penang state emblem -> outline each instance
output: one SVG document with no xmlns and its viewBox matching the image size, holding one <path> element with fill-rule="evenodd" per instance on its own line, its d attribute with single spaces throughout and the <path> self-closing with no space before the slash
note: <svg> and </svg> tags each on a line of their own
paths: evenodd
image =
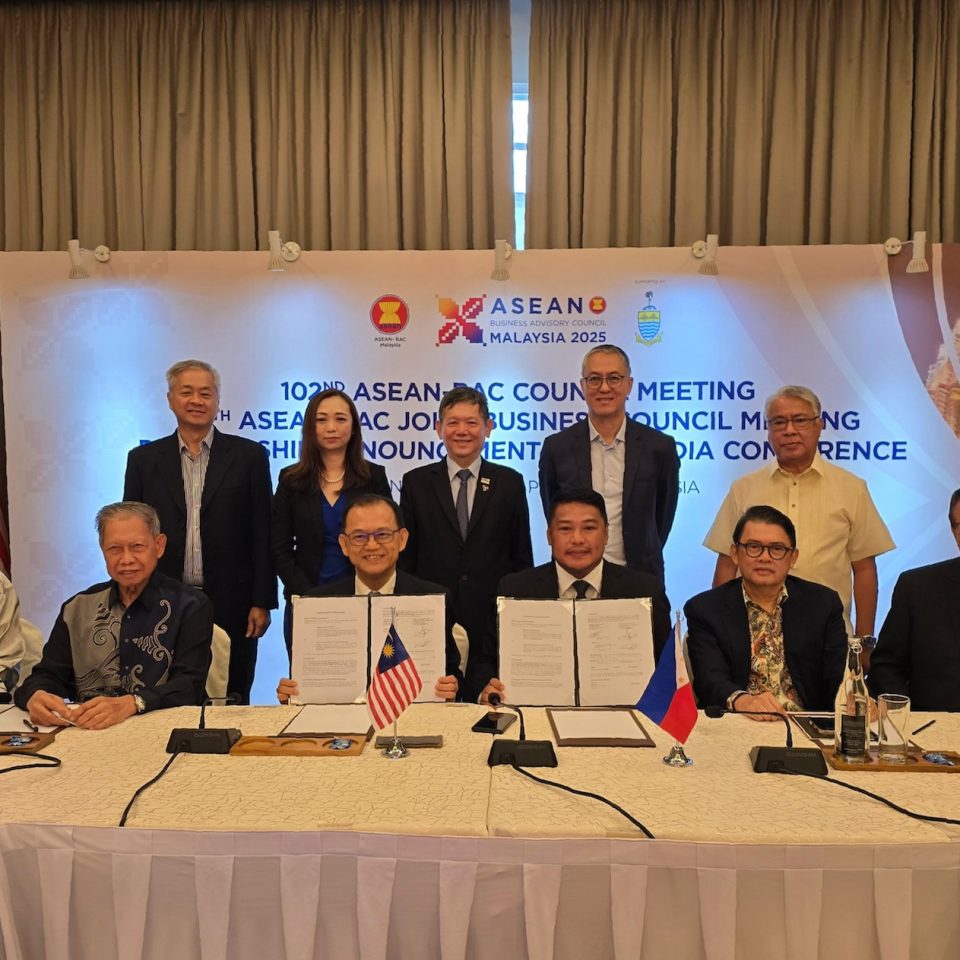
<svg viewBox="0 0 960 960">
<path fill-rule="evenodd" d="M 661 311 L 653 304 L 653 291 L 646 291 L 647 304 L 637 313 L 637 321 L 638 333 L 635 340 L 647 346 L 651 346 L 662 341 L 661 324 Z"/>
</svg>

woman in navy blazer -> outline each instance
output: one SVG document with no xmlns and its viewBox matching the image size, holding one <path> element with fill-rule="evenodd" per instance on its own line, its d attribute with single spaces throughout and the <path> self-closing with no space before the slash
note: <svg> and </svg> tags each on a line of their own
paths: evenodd
<svg viewBox="0 0 960 960">
<path fill-rule="evenodd" d="M 384 468 L 364 459 L 359 415 L 352 399 L 340 390 L 330 389 L 316 394 L 309 402 L 304 415 L 301 452 L 298 463 L 281 471 L 272 507 L 271 547 L 275 567 L 283 583 L 287 607 L 285 612 L 284 631 L 288 654 L 291 650 L 291 596 L 306 594 L 318 586 L 336 581 L 348 573 L 351 568 L 338 543 L 343 514 L 352 499 L 362 494 L 375 493 L 391 498 L 391 492 Z"/>
</svg>

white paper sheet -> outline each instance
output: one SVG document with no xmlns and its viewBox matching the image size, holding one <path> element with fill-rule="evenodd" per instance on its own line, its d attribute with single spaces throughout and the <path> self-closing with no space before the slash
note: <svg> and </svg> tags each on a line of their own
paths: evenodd
<svg viewBox="0 0 960 960">
<path fill-rule="evenodd" d="M 29 719 L 29 713 L 11 704 L 5 705 L 0 710 L 0 731 L 4 732 L 28 734 L 32 732 L 23 721 Z M 38 733 L 51 733 L 60 729 L 60 726 L 38 725 Z"/>
<path fill-rule="evenodd" d="M 600 599 L 575 603 L 576 634 L 579 674 L 579 704 L 583 706 L 598 705 L 633 705 L 644 691 L 655 666 L 652 633 L 652 601 L 648 598 L 633 599 Z"/>
<path fill-rule="evenodd" d="M 499 597 L 498 603 L 500 678 L 506 686 L 506 701 L 522 705 L 574 705 L 573 646 L 573 601 L 524 600 Z"/>
<path fill-rule="evenodd" d="M 638 725 L 632 710 L 626 709 L 577 709 L 551 711 L 551 716 L 557 732 L 558 740 L 579 739 L 611 739 L 645 741 L 644 731 Z"/>
<path fill-rule="evenodd" d="M 434 693 L 436 680 L 445 674 L 445 598 L 443 594 L 417 596 L 404 595 L 376 596 L 370 598 L 371 648 L 371 669 L 375 668 L 392 618 L 399 636 L 416 667 L 423 685 L 417 702 L 438 700 Z"/>
<path fill-rule="evenodd" d="M 299 686 L 298 702 L 311 704 L 336 703 L 349 703 L 365 695 L 368 681 L 368 602 L 366 597 L 293 597 L 293 626 L 292 677 Z"/>
<path fill-rule="evenodd" d="M 283 731 L 283 735 L 304 734 L 331 735 L 335 734 L 365 736 L 371 728 L 371 721 L 367 706 L 363 704 L 307 704 Z"/>
</svg>

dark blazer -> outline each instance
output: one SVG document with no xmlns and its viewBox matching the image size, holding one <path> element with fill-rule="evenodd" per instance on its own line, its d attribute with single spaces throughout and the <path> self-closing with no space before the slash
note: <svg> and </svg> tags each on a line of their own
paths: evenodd
<svg viewBox="0 0 960 960">
<path fill-rule="evenodd" d="M 415 596 L 421 595 L 443 594 L 445 598 L 446 626 L 446 673 L 457 677 L 459 686 L 462 687 L 463 675 L 459 666 L 460 654 L 453 637 L 452 629 L 454 622 L 449 592 L 441 585 L 424 580 L 398 569 L 394 593 L 398 595 Z M 319 587 L 315 587 L 303 595 L 312 597 L 335 596 L 354 596 L 356 586 L 355 573 Z M 428 678 L 420 677 L 426 683 Z"/>
<path fill-rule="evenodd" d="M 878 644 L 872 655 L 868 684 L 873 695 L 886 692 L 910 695 L 912 709 L 926 711 L 960 711 L 960 557 L 901 573 L 894 589 L 890 609 L 879 634 Z"/>
<path fill-rule="evenodd" d="M 679 460 L 674 439 L 670 436 L 635 422 L 628 417 L 626 421 L 622 521 L 626 566 L 664 579 L 663 549 L 672 526 L 677 506 L 679 489 Z M 571 488 L 592 489 L 592 469 L 588 420 L 584 419 L 558 433 L 547 437 L 543 444 L 539 464 L 539 487 L 545 516 L 549 515 L 550 502 L 560 491 Z"/>
<path fill-rule="evenodd" d="M 305 491 L 294 488 L 288 481 L 290 466 L 280 473 L 272 507 L 271 542 L 272 559 L 277 573 L 284 585 L 284 594 L 287 599 L 292 595 L 304 595 L 316 586 L 322 561 L 323 542 L 323 493 L 319 490 Z M 373 493 L 392 499 L 389 483 L 383 466 L 370 463 L 370 478 L 363 485 L 344 490 L 341 495 L 348 504 L 358 496 Z"/>
<path fill-rule="evenodd" d="M 788 596 L 782 606 L 782 624 L 786 664 L 803 706 L 813 710 L 831 710 L 843 675 L 847 646 L 842 604 L 836 591 L 789 575 L 786 581 Z M 684 606 L 688 630 L 687 640 L 694 690 L 700 706 L 724 705 L 733 691 L 747 689 L 752 655 L 747 611 L 742 592 L 742 580 L 738 578 L 696 596 Z"/>
<path fill-rule="evenodd" d="M 627 599 L 649 597 L 653 600 L 652 631 L 655 660 L 659 656 L 671 634 L 670 607 L 661 582 L 652 575 L 633 570 L 604 560 L 600 594 L 600 599 Z M 551 562 L 506 576 L 500 582 L 498 595 L 508 597 L 524 599 L 557 599 L 559 592 L 559 582 L 555 562 Z"/>
<path fill-rule="evenodd" d="M 460 535 L 446 459 L 407 472 L 403 480 L 400 505 L 409 534 L 408 543 L 398 562 L 401 568 L 419 577 L 441 584 L 451 592 L 454 620 L 462 625 L 469 636 L 469 653 L 464 685 L 464 699 L 474 702 L 490 678 L 497 675 L 496 593 L 502 576 L 534 565 L 524 478 L 512 469 L 482 460 L 466 539 Z"/>
<path fill-rule="evenodd" d="M 245 635 L 249 609 L 254 606 L 270 609 L 278 607 L 276 581 L 270 557 L 270 519 L 271 483 L 267 451 L 257 442 L 215 430 L 202 494 L 200 524 L 203 553 L 204 591 L 213 601 L 215 622 L 233 638 Z M 186 506 L 177 433 L 134 449 L 128 455 L 124 487 L 124 499 L 144 502 L 156 508 L 168 545 L 158 564 L 161 572 L 182 581 L 186 534 Z"/>
</svg>

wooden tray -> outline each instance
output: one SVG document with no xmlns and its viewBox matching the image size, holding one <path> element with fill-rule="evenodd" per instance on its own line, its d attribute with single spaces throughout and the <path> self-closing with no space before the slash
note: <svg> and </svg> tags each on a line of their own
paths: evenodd
<svg viewBox="0 0 960 960">
<path fill-rule="evenodd" d="M 362 753 L 367 742 L 365 737 L 353 735 L 340 737 L 264 736 L 243 736 L 230 750 L 230 756 L 357 756 Z M 349 742 L 349 748 L 336 748 L 332 745 L 336 742 Z"/>
<path fill-rule="evenodd" d="M 938 753 L 953 761 L 955 765 L 949 766 L 933 763 L 923 758 L 923 754 L 915 750 L 909 750 L 906 763 L 891 763 L 879 760 L 877 756 L 877 748 L 870 748 L 869 753 L 869 763 L 849 763 L 837 757 L 832 744 L 820 747 L 828 764 L 833 769 L 848 772 L 884 772 L 907 773 L 960 773 L 960 753 L 944 750 L 925 750 L 924 753 Z"/>
<path fill-rule="evenodd" d="M 0 755 L 14 751 L 38 752 L 53 743 L 56 734 L 50 733 L 34 733 L 27 730 L 10 732 L 0 732 Z M 12 738 L 29 738 L 30 742 L 23 745 L 9 743 Z"/>
</svg>

